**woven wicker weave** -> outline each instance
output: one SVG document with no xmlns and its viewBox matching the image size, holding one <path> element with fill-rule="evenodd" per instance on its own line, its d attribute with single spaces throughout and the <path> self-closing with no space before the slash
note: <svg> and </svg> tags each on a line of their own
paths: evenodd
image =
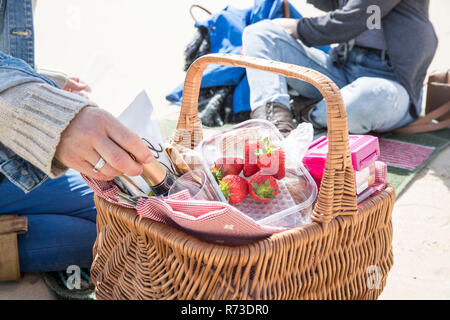
<svg viewBox="0 0 450 320">
<path fill-rule="evenodd" d="M 395 196 L 393 188 L 389 184 L 384 191 L 370 198 L 357 207 L 352 163 L 350 158 L 346 111 L 338 88 L 330 79 L 314 70 L 283 63 L 242 56 L 213 54 L 201 57 L 192 64 L 186 75 L 180 117 L 173 141 L 191 149 L 202 140 L 202 129 L 197 110 L 197 102 L 203 70 L 211 63 L 264 70 L 299 79 L 310 83 L 320 91 L 327 103 L 329 148 L 322 185 L 312 215 L 313 223 L 304 227 L 292 229 L 244 246 L 232 247 L 203 242 L 192 236 L 163 224 L 139 217 L 134 210 L 122 208 L 96 197 L 98 235 L 94 248 L 94 261 L 91 272 L 98 299 L 376 299 L 384 288 L 387 275 L 393 263 L 392 244 L 392 221 L 391 217 Z"/>
</svg>

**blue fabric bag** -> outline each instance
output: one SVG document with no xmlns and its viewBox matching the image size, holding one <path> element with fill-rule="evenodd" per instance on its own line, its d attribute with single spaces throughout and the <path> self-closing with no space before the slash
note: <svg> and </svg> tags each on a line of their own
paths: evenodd
<svg viewBox="0 0 450 320">
<path fill-rule="evenodd" d="M 242 50 L 242 34 L 245 27 L 249 25 L 265 19 L 283 18 L 283 0 L 255 0 L 254 7 L 246 9 L 240 9 L 228 6 L 220 12 L 212 15 L 205 21 L 195 23 L 195 27 L 206 27 L 209 31 L 210 49 L 210 53 L 222 53 L 241 54 Z M 237 113 L 250 110 L 250 96 L 248 83 L 244 68 L 216 65 L 209 65 L 204 71 L 201 84 L 201 88 L 220 86 L 235 86 L 233 97 L 233 113 Z M 181 104 L 184 83 L 182 83 L 165 98 L 169 101 L 176 104 Z M 289 3 L 290 18 L 300 19 L 303 16 Z M 330 48 L 329 46 L 317 47 L 327 53 Z"/>
</svg>

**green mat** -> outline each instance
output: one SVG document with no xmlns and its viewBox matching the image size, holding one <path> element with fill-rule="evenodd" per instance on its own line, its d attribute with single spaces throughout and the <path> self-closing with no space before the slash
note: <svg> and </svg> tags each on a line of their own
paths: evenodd
<svg viewBox="0 0 450 320">
<path fill-rule="evenodd" d="M 412 181 L 417 174 L 426 166 L 443 150 L 450 144 L 450 129 L 446 129 L 428 133 L 406 134 L 389 134 L 382 137 L 388 139 L 417 144 L 435 148 L 434 152 L 429 156 L 427 160 L 414 170 L 412 171 L 395 167 L 388 166 L 388 173 L 387 180 L 395 187 L 397 198 L 404 192 L 406 188 Z"/>
</svg>

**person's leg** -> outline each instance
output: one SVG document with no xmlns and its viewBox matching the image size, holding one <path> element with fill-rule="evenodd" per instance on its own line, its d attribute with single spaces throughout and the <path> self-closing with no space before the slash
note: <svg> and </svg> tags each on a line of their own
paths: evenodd
<svg viewBox="0 0 450 320">
<path fill-rule="evenodd" d="M 307 47 L 297 40 L 292 37 L 286 30 L 275 24 L 270 20 L 264 20 L 244 28 L 243 39 L 243 50 L 245 55 L 289 63 L 310 68 L 318 71 L 324 74 L 334 81 L 340 87 L 347 84 L 344 71 L 332 65 L 329 55 L 319 49 Z M 304 97 L 316 99 L 321 97 L 320 93 L 311 84 L 295 79 L 287 79 L 283 76 L 272 73 L 248 68 L 246 71 L 250 88 L 250 102 L 252 110 L 269 102 L 276 102 L 289 107 L 289 102 L 290 98 L 288 92 L 287 84 Z"/>
<path fill-rule="evenodd" d="M 62 271 L 66 270 L 68 266 L 75 265 L 81 268 L 90 268 L 93 260 L 92 248 L 96 238 L 96 224 L 88 220 L 70 216 L 50 214 L 37 214 L 35 215 L 24 215 L 28 217 L 29 229 L 27 233 L 18 236 L 20 268 L 21 272 L 43 272 Z"/>
<path fill-rule="evenodd" d="M 0 214 L 17 214 L 28 217 L 29 226 L 27 233 L 18 236 L 19 253 L 21 272 L 38 272 L 64 270 L 72 264 L 82 267 L 89 267 L 92 261 L 92 247 L 96 237 L 96 211 L 93 199 L 93 193 L 77 172 L 69 170 L 66 174 L 56 179 L 49 179 L 36 189 L 26 194 L 6 179 L 0 184 Z"/>
<path fill-rule="evenodd" d="M 360 77 L 340 90 L 347 112 L 349 132 L 355 134 L 364 134 L 371 131 L 380 132 L 385 132 L 395 129 L 408 113 L 409 105 L 409 96 L 405 88 L 397 82 L 389 79 L 373 77 Z M 324 100 L 321 100 L 311 112 L 309 119 L 317 126 L 327 127 L 327 120 L 326 105 Z"/>
</svg>

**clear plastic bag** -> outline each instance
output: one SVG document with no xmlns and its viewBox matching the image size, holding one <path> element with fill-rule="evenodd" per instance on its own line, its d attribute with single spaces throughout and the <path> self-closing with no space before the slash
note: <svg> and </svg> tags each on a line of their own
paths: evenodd
<svg viewBox="0 0 450 320">
<path fill-rule="evenodd" d="M 238 209 L 262 225 L 278 227 L 296 227 L 311 223 L 310 218 L 312 207 L 317 195 L 317 187 L 314 181 L 302 163 L 302 158 L 312 139 L 312 127 L 305 125 L 293 131 L 292 138 L 284 139 L 274 125 L 264 120 L 248 120 L 203 140 L 196 149 L 201 156 L 204 169 L 208 172 L 215 188 L 222 201 L 227 202 L 209 169 L 219 157 L 243 157 L 245 141 L 266 138 L 284 149 L 286 157 L 286 176 L 282 179 L 277 181 L 280 191 L 276 197 L 267 203 L 258 202 L 249 196 L 240 203 L 233 205 Z"/>
</svg>

